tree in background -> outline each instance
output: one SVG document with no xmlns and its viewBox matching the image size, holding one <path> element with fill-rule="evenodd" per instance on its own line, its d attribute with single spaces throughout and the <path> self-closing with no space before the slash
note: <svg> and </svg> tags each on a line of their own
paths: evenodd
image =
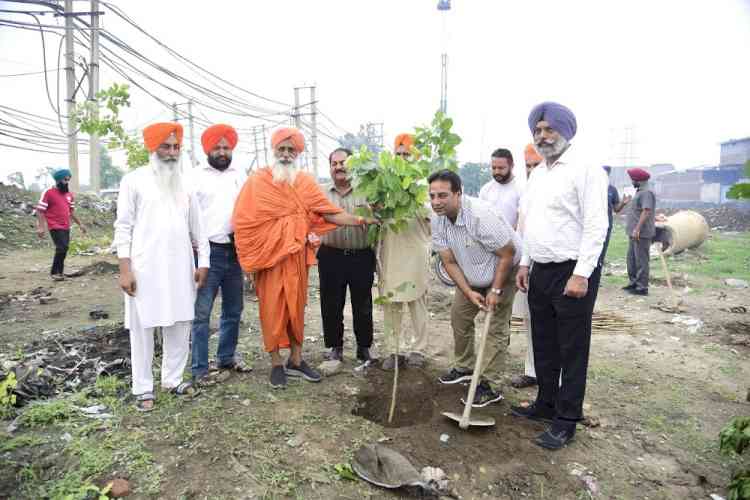
<svg viewBox="0 0 750 500">
<path fill-rule="evenodd" d="M 732 199 L 743 200 L 750 200 L 750 183 L 745 182 L 733 185 L 727 193 L 727 197 Z M 745 169 L 745 178 L 750 180 L 750 160 L 745 162 L 744 171 Z"/>
<path fill-rule="evenodd" d="M 23 189 L 25 188 L 24 176 L 22 172 L 18 171 L 10 174 L 7 176 L 7 180 L 12 184 Z"/>
<path fill-rule="evenodd" d="M 379 153 L 382 149 L 380 145 L 372 143 L 369 137 L 361 130 L 357 134 L 347 133 L 339 137 L 338 140 L 339 145 L 352 151 L 359 151 L 363 145 L 368 149 L 367 150 L 373 153 Z"/>
<path fill-rule="evenodd" d="M 101 167 L 101 187 L 104 189 L 109 189 L 118 187 L 124 173 L 119 167 L 113 165 L 112 159 L 108 153 L 107 148 L 103 147 L 101 149 L 100 163 Z"/>
<path fill-rule="evenodd" d="M 462 181 L 464 193 L 471 196 L 477 196 L 482 186 L 489 181 L 491 177 L 489 165 L 476 163 L 466 163 L 458 170 Z"/>
</svg>

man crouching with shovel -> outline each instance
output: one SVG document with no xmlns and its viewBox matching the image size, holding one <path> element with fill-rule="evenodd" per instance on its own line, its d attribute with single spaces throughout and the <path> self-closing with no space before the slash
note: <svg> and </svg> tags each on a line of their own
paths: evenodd
<svg viewBox="0 0 750 500">
<path fill-rule="evenodd" d="M 497 383 L 501 376 L 510 338 L 510 320 L 514 296 L 516 267 L 521 258 L 521 241 L 515 232 L 492 206 L 478 199 L 462 195 L 461 178 L 450 170 L 441 170 L 428 177 L 430 202 L 434 212 L 431 221 L 433 247 L 439 254 L 448 273 L 455 283 L 459 291 L 455 294 L 451 310 L 451 323 L 454 335 L 454 365 L 449 372 L 439 378 L 441 384 L 453 384 L 470 380 L 475 375 L 480 382 L 472 382 L 472 389 L 476 387 L 472 402 L 473 407 L 478 408 L 502 400 L 503 396 L 491 386 L 490 381 Z M 478 348 L 477 360 L 474 351 L 474 320 L 481 309 L 489 314 Z M 475 363 L 479 370 L 475 373 Z"/>
</svg>

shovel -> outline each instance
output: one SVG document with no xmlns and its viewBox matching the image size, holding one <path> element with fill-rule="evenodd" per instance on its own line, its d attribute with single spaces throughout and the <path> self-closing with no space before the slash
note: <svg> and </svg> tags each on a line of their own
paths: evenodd
<svg viewBox="0 0 750 500">
<path fill-rule="evenodd" d="M 442 414 L 450 419 L 459 423 L 459 427 L 464 430 L 471 426 L 478 426 L 485 427 L 494 426 L 495 422 L 494 418 L 488 417 L 483 417 L 470 419 L 473 401 L 479 380 L 484 351 L 492 313 L 487 310 L 485 317 L 473 374 L 464 410 L 461 415 L 453 412 L 442 412 Z"/>
</svg>

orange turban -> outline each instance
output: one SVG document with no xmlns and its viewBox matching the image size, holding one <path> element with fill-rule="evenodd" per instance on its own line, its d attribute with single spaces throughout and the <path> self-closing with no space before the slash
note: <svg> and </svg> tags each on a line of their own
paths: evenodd
<svg viewBox="0 0 750 500">
<path fill-rule="evenodd" d="M 536 150 L 533 144 L 528 144 L 524 150 L 524 154 L 526 163 L 537 163 L 542 161 L 543 159 Z"/>
<path fill-rule="evenodd" d="M 276 130 L 271 137 L 271 144 L 274 149 L 281 143 L 287 140 L 291 141 L 297 153 L 302 153 L 304 150 L 304 137 L 300 131 L 295 128 L 288 127 L 290 128 L 281 128 Z"/>
<path fill-rule="evenodd" d="M 174 133 L 179 144 L 182 144 L 183 132 L 183 127 L 179 123 L 171 122 L 162 122 L 150 125 L 143 129 L 144 144 L 149 152 L 154 152 L 170 135 Z"/>
<path fill-rule="evenodd" d="M 402 145 L 409 149 L 414 145 L 414 135 L 406 133 L 403 133 L 396 136 L 394 143 L 394 150 L 399 148 Z"/>
<path fill-rule="evenodd" d="M 230 148 L 234 149 L 238 141 L 238 135 L 235 129 L 229 125 L 221 124 L 217 124 L 206 129 L 202 135 L 201 140 L 204 152 L 207 154 L 217 145 L 222 138 L 228 142 Z"/>
</svg>

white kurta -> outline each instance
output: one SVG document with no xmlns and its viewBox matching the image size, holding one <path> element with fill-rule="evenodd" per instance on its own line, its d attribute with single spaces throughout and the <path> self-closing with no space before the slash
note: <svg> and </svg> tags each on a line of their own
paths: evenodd
<svg viewBox="0 0 750 500">
<path fill-rule="evenodd" d="M 208 268 L 210 260 L 209 244 L 202 228 L 202 217 L 196 197 L 186 193 L 178 205 L 165 200 L 158 188 L 152 166 L 144 166 L 124 176 L 120 185 L 115 226 L 114 242 L 119 258 L 130 258 L 132 271 L 136 281 L 135 298 L 125 294 L 125 326 L 129 329 L 134 318 L 140 327 L 145 329 L 193 320 L 196 289 L 194 278 L 195 265 L 191 240 L 197 243 L 198 266 Z"/>
</svg>

